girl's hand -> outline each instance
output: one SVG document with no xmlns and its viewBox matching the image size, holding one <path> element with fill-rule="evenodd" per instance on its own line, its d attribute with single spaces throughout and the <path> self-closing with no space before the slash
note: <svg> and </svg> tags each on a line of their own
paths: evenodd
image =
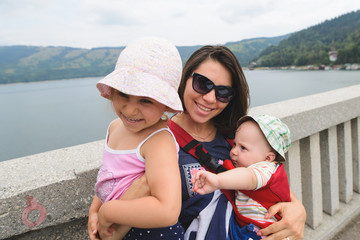
<svg viewBox="0 0 360 240">
<path fill-rule="evenodd" d="M 100 207 L 100 208 L 98 212 L 98 217 L 97 228 L 100 239 L 108 239 L 111 237 L 112 237 L 114 230 L 111 223 L 105 220 L 104 211 L 103 211 L 106 206 L 107 206 L 109 202 L 105 203 Z"/>
<path fill-rule="evenodd" d="M 291 196 L 292 202 L 284 202 L 278 203 L 269 208 L 268 212 L 265 218 L 269 218 L 273 216 L 278 212 L 282 218 L 281 220 L 272 224 L 266 228 L 262 229 L 258 232 L 258 235 L 267 236 L 264 240 L 273 240 L 277 239 L 279 240 L 287 238 L 293 240 L 298 240 L 303 239 L 304 231 L 306 216 L 306 212 L 304 207 L 301 202 L 297 200 L 293 193 Z"/>
<path fill-rule="evenodd" d="M 100 240 L 100 239 L 97 234 L 98 232 L 98 227 L 97 229 L 98 221 L 98 214 L 96 213 L 92 213 L 94 214 L 89 215 L 88 220 L 88 233 L 91 240 Z"/>
<path fill-rule="evenodd" d="M 112 239 L 113 234 L 114 230 L 112 227 L 103 227 L 99 225 L 101 224 L 98 224 L 99 234 L 101 240 Z"/>
</svg>

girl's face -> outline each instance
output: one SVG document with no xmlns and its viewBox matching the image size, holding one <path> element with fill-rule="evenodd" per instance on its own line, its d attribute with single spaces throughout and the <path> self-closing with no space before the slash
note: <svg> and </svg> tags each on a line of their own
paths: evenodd
<svg viewBox="0 0 360 240">
<path fill-rule="evenodd" d="M 234 145 L 230 152 L 230 157 L 235 167 L 247 167 L 255 163 L 262 161 L 272 161 L 273 159 L 269 157 L 274 154 L 271 153 L 271 148 L 268 143 L 259 126 L 255 122 L 251 121 L 246 121 L 240 125 L 236 132 L 234 140 Z"/>
<path fill-rule="evenodd" d="M 193 80 L 191 76 L 187 81 L 185 87 L 183 99 L 186 110 L 191 117 L 195 122 L 201 123 L 205 123 L 207 122 L 222 112 L 226 107 L 229 103 L 224 103 L 217 100 L 215 93 L 215 89 L 213 89 L 209 92 L 205 94 L 201 94 L 195 91 L 192 86 Z M 207 59 L 193 71 L 206 77 L 212 81 L 215 85 L 232 86 L 231 74 L 223 65 L 218 62 L 211 59 Z"/>
<path fill-rule="evenodd" d="M 116 113 L 122 121 L 124 125 L 129 131 L 136 132 L 146 129 L 154 125 L 159 122 L 162 115 L 167 110 L 166 106 L 150 98 L 124 94 L 124 93 L 117 91 L 113 92 L 113 105 Z"/>
</svg>

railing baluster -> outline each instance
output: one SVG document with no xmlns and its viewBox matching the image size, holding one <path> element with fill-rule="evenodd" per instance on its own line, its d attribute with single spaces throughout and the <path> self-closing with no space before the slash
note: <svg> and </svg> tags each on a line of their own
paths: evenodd
<svg viewBox="0 0 360 240">
<path fill-rule="evenodd" d="M 352 153 L 351 148 L 352 150 L 351 135 L 351 122 L 347 120 L 347 122 L 337 125 L 338 149 L 339 183 L 339 195 L 341 201 L 347 203 L 351 200 L 353 193 L 353 186 L 352 157 Z"/>
<path fill-rule="evenodd" d="M 331 215 L 333 215 L 339 208 L 339 189 L 338 166 L 337 138 L 336 126 L 331 128 L 324 130 L 320 133 L 320 140 L 321 162 L 321 172 L 322 184 L 323 206 L 323 211 Z"/>
<path fill-rule="evenodd" d="M 284 162 L 286 173 L 287 171 L 290 188 L 297 198 L 301 201 L 302 201 L 302 192 L 301 173 L 301 169 L 300 148 L 300 141 L 296 141 L 292 143 L 288 153 L 287 154 L 287 159 L 285 163 Z"/>
<path fill-rule="evenodd" d="M 353 188 L 355 192 L 360 193 L 360 162 L 359 164 L 360 158 L 360 117 L 356 118 L 351 120 L 352 148 L 352 152 L 353 170 L 353 184 L 354 184 Z"/>
<path fill-rule="evenodd" d="M 309 137 L 303 138 L 300 142 L 302 178 L 303 203 L 306 209 L 307 215 L 307 224 L 314 229 L 321 224 L 323 216 L 322 195 L 321 175 L 320 146 L 320 133 L 315 133 Z"/>
</svg>

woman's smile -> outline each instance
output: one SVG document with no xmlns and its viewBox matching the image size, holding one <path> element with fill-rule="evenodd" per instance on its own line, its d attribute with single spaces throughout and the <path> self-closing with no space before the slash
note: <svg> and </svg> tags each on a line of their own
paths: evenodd
<svg viewBox="0 0 360 240">
<path fill-rule="evenodd" d="M 200 110 L 207 112 L 209 112 L 213 110 L 213 108 L 210 108 L 203 105 L 197 102 L 195 102 L 195 103 Z"/>
</svg>

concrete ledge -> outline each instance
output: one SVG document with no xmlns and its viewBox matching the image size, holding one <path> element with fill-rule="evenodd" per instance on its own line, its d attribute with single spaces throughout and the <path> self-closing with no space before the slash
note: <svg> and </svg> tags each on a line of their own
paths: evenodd
<svg viewBox="0 0 360 240">
<path fill-rule="evenodd" d="M 309 96 L 292 99 L 285 101 L 257 107 L 250 109 L 249 114 L 267 114 L 274 115 L 280 118 L 288 125 L 291 130 L 291 137 L 293 142 L 321 131 L 345 122 L 357 117 L 360 116 L 360 85 L 357 85 L 348 87 Z M 351 111 L 344 111 L 344 109 L 351 109 Z"/>
<path fill-rule="evenodd" d="M 58 239 L 71 240 L 69 239 L 80 240 L 90 240 L 87 231 L 87 218 L 81 218 L 62 224 L 33 231 L 9 238 L 5 240 L 41 240 Z"/>
<path fill-rule="evenodd" d="M 87 216 L 89 207 L 91 203 L 94 193 L 93 189 L 98 169 L 101 163 L 103 141 L 98 141 L 90 143 L 34 155 L 7 161 L 0 163 L 0 239 L 2 239 L 34 230 L 69 222 L 71 220 Z"/>
</svg>

